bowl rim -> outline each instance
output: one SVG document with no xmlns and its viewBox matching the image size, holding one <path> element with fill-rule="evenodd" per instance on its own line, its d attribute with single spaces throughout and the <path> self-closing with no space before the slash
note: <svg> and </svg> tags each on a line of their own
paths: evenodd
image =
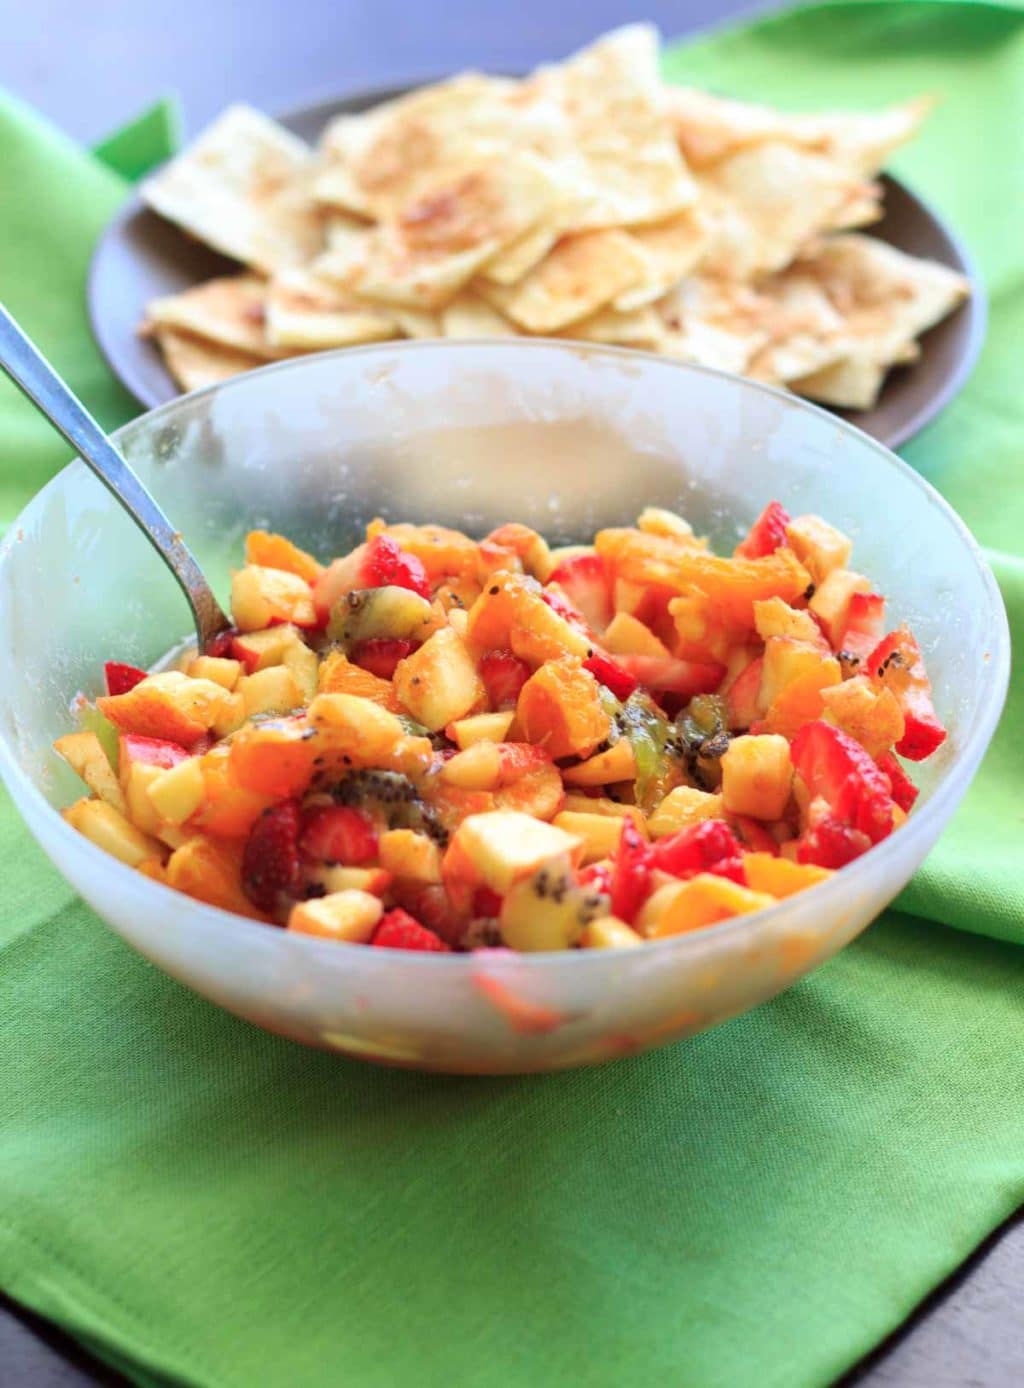
<svg viewBox="0 0 1024 1388">
<path fill-rule="evenodd" d="M 301 371 L 325 360 L 452 352 L 469 348 L 489 354 L 544 352 L 581 359 L 613 360 L 635 370 L 642 365 L 722 379 L 739 390 L 766 394 L 818 420 L 822 427 L 847 433 L 877 453 L 917 488 L 924 503 L 937 509 L 971 555 L 989 599 L 988 614 L 992 628 L 989 675 L 977 715 L 955 757 L 927 802 L 891 835 L 825 881 L 811 886 L 823 914 L 845 897 L 866 862 L 879 863 L 893 856 L 909 835 L 919 841 L 944 822 L 946 809 L 968 789 L 1001 716 L 1009 685 L 1011 648 L 1009 626 L 1001 591 L 977 541 L 957 512 L 925 478 L 885 445 L 825 409 L 780 388 L 718 370 L 630 348 L 540 338 L 514 339 L 405 340 L 341 348 L 275 362 L 178 397 L 133 418 L 110 435 L 118 443 L 143 422 L 177 411 L 184 402 L 230 391 L 241 383 L 283 372 Z M 321 959 L 344 959 L 337 951 L 360 951 L 368 962 L 379 954 L 364 944 L 332 941 L 296 933 L 204 903 L 141 874 L 92 843 L 66 822 L 16 760 L 5 736 L 0 735 L 0 775 L 24 819 L 19 801 L 26 798 L 51 823 L 57 838 L 92 857 L 112 875 L 111 886 L 132 883 L 136 891 L 187 904 L 197 921 L 244 940 L 253 929 L 273 929 L 292 942 L 291 948 L 310 951 Z M 501 948 L 461 953 L 402 951 L 404 966 L 414 959 L 425 968 L 462 968 L 472 976 L 485 964 L 513 961 L 517 969 L 558 970 L 571 959 L 573 968 L 597 967 L 597 961 L 620 955 L 623 951 L 569 949 L 528 953 Z M 780 918 L 790 907 L 786 897 L 771 906 L 664 939 L 643 941 L 644 952 L 692 949 L 710 935 L 731 935 Z M 49 491 L 59 489 L 70 469 L 84 466 L 76 456 L 40 489 L 9 526 L 0 544 L 0 573 L 12 550 L 12 539 L 42 509 Z M 391 951 L 381 950 L 375 968 L 388 969 Z"/>
</svg>

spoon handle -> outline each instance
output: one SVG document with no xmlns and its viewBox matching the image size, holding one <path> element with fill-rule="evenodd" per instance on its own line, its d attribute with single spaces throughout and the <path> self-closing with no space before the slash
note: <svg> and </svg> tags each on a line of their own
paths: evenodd
<svg viewBox="0 0 1024 1388">
<path fill-rule="evenodd" d="M 202 651 L 217 633 L 230 625 L 192 554 L 153 497 L 91 415 L 0 302 L 0 366 L 55 427 L 139 525 L 176 578 L 190 605 Z"/>
</svg>

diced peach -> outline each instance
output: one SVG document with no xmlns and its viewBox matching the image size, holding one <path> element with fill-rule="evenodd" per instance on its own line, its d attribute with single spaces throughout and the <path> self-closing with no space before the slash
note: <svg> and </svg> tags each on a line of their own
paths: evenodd
<svg viewBox="0 0 1024 1388">
<path fill-rule="evenodd" d="M 516 711 L 516 723 L 525 740 L 544 747 L 552 758 L 574 755 L 587 758 L 609 735 L 611 728 L 610 720 L 602 705 L 598 682 L 575 658 L 548 660 L 533 674 L 520 691 Z"/>
<path fill-rule="evenodd" d="M 218 738 L 225 738 L 242 727 L 247 718 L 245 702 L 241 694 L 233 691 L 211 726 L 210 731 Z"/>
<path fill-rule="evenodd" d="M 343 693 L 369 699 L 395 714 L 401 711 L 401 704 L 391 682 L 381 678 L 353 663 L 340 651 L 335 650 L 329 653 L 319 666 L 318 687 L 320 693 Z"/>
<path fill-rule="evenodd" d="M 160 843 L 152 837 L 141 831 L 112 805 L 103 800 L 83 798 L 62 812 L 66 821 L 100 848 L 133 868 L 150 858 L 161 859 L 163 855 Z"/>
<path fill-rule="evenodd" d="M 349 756 L 359 766 L 379 765 L 406 735 L 404 727 L 396 716 L 370 700 L 343 693 L 318 694 L 308 709 L 309 724 L 320 734 L 319 751 L 327 751 L 336 756 Z M 317 750 L 318 738 L 312 740 L 314 754 Z"/>
<path fill-rule="evenodd" d="M 825 721 L 831 722 L 861 743 L 872 758 L 876 759 L 895 745 L 904 735 L 905 719 L 897 699 L 890 689 L 878 686 L 867 676 L 861 675 L 836 684 L 822 693 Z"/>
<path fill-rule="evenodd" d="M 243 669 L 242 665 L 238 660 L 220 657 L 200 656 L 190 660 L 186 673 L 190 677 L 208 680 L 219 685 L 230 692 L 234 689 Z"/>
<path fill-rule="evenodd" d="M 251 675 L 242 677 L 238 684 L 238 692 L 241 696 L 245 707 L 246 716 L 250 718 L 258 714 L 284 714 L 301 706 L 303 702 L 303 693 L 292 671 L 285 664 L 266 668 Z"/>
<path fill-rule="evenodd" d="M 144 876 L 163 885 L 167 885 L 166 868 L 162 860 L 157 857 L 150 857 L 137 864 L 136 870 Z"/>
<path fill-rule="evenodd" d="M 636 773 L 636 763 L 632 746 L 627 739 L 622 738 L 605 752 L 590 756 L 580 764 L 566 769 L 562 774 L 564 782 L 568 785 L 590 787 L 598 787 L 632 779 Z"/>
<path fill-rule="evenodd" d="M 771 636 L 766 642 L 762 666 L 758 704 L 763 709 L 769 709 L 788 684 L 810 671 L 816 671 L 829 653 L 816 644 L 810 644 L 786 636 Z"/>
<path fill-rule="evenodd" d="M 383 913 L 383 905 L 378 897 L 359 890 L 343 890 L 317 899 L 296 903 L 289 916 L 287 929 L 293 932 L 341 942 L 356 943 L 367 943 Z"/>
<path fill-rule="evenodd" d="M 722 801 L 726 812 L 768 821 L 782 817 L 792 791 L 793 771 L 789 745 L 785 737 L 770 734 L 741 736 L 733 739 L 721 760 L 722 778 Z"/>
<path fill-rule="evenodd" d="M 767 710 L 763 722 L 763 731 L 782 735 L 791 740 L 804 724 L 822 716 L 826 691 L 841 682 L 841 671 L 838 661 L 832 656 L 806 670 L 785 686 Z"/>
<path fill-rule="evenodd" d="M 164 774 L 164 768 L 155 764 L 131 760 L 121 757 L 120 779 L 124 796 L 127 816 L 136 827 L 146 834 L 157 836 L 162 825 L 162 818 L 151 801 L 149 794 L 150 787 Z"/>
<path fill-rule="evenodd" d="M 393 681 L 396 694 L 409 713 L 432 732 L 487 705 L 486 690 L 466 645 L 454 630 L 449 627 L 438 630 L 417 650 L 398 664 Z"/>
<path fill-rule="evenodd" d="M 831 571 L 819 585 L 809 603 L 810 611 L 820 619 L 826 635 L 833 648 L 837 647 L 847 626 L 851 599 L 855 593 L 866 593 L 870 591 L 870 583 L 867 578 L 844 568 L 836 568 Z"/>
<path fill-rule="evenodd" d="M 124 695 L 97 697 L 96 704 L 102 714 L 121 730 L 143 736 L 175 742 L 187 746 L 211 728 L 231 698 L 227 690 L 209 680 L 190 678 L 177 670 L 148 676 Z"/>
<path fill-rule="evenodd" d="M 549 546 L 540 534 L 521 523 L 509 522 L 491 532 L 479 545 L 479 561 L 481 577 L 485 579 L 495 571 L 524 571 L 545 582 L 552 568 Z"/>
<path fill-rule="evenodd" d="M 163 770 L 147 784 L 146 791 L 159 819 L 173 825 L 181 825 L 199 810 L 206 797 L 205 781 L 200 757 L 190 757 L 170 768 Z"/>
<path fill-rule="evenodd" d="M 694 787 L 677 786 L 667 794 L 647 821 L 648 830 L 653 839 L 664 837 L 690 825 L 710 819 L 722 819 L 725 815 L 722 794 L 705 792 Z"/>
<path fill-rule="evenodd" d="M 626 612 L 618 612 L 606 629 L 602 638 L 602 644 L 612 654 L 636 654 L 668 658 L 671 654 L 669 650 L 647 626 Z"/>
<path fill-rule="evenodd" d="M 763 666 L 763 657 L 759 656 L 753 660 L 733 679 L 726 692 L 726 705 L 728 725 L 731 730 L 748 728 L 764 712 L 761 700 L 761 689 Z"/>
<path fill-rule="evenodd" d="M 808 514 L 794 518 L 787 527 L 787 538 L 789 545 L 810 572 L 815 583 L 820 585 L 831 572 L 846 565 L 852 551 L 852 541 L 844 534 L 816 515 Z"/>
<path fill-rule="evenodd" d="M 395 876 L 425 883 L 439 883 L 441 879 L 441 854 L 438 845 L 426 835 L 407 829 L 386 830 L 379 838 L 379 854 L 382 867 Z"/>
<path fill-rule="evenodd" d="M 255 529 L 247 534 L 245 551 L 247 564 L 286 571 L 295 575 L 311 584 L 323 571 L 323 565 L 312 556 L 299 548 L 282 535 Z"/>
<path fill-rule="evenodd" d="M 249 564 L 232 575 L 230 603 L 233 620 L 241 632 L 261 630 L 279 622 L 305 627 L 318 625 L 309 583 L 296 575 L 279 569 Z"/>
<path fill-rule="evenodd" d="M 266 668 L 282 664 L 287 650 L 301 640 L 296 626 L 286 623 L 263 629 L 242 633 L 232 639 L 231 646 L 232 654 L 244 667 L 245 673 L 251 674 Z"/>
<path fill-rule="evenodd" d="M 242 915 L 264 919 L 245 895 L 241 882 L 241 852 L 238 848 L 198 835 L 189 839 L 172 853 L 167 865 L 167 885 L 207 904 Z"/>
<path fill-rule="evenodd" d="M 800 864 L 766 852 L 743 853 L 743 861 L 748 885 L 753 891 L 764 892 L 779 900 L 833 876 L 832 870 L 809 864 Z"/>
<path fill-rule="evenodd" d="M 296 641 L 286 648 L 282 664 L 292 675 L 300 693 L 300 703 L 307 704 L 312 701 L 318 691 L 319 681 L 319 661 L 315 652 L 302 641 Z"/>
<path fill-rule="evenodd" d="M 511 629 L 522 595 L 529 590 L 529 581 L 521 575 L 513 573 L 500 573 L 492 576 L 477 599 L 469 609 L 467 616 L 466 643 L 478 655 L 491 650 L 508 649 Z"/>
<path fill-rule="evenodd" d="M 55 741 L 54 748 L 93 792 L 122 813 L 125 808 L 123 793 L 117 777 L 99 739 L 94 732 L 84 731 L 65 735 Z"/>
<path fill-rule="evenodd" d="M 569 655 L 585 660 L 592 652 L 591 642 L 585 634 L 571 624 L 535 593 L 527 592 L 521 595 L 509 632 L 509 644 L 514 654 L 534 666 Z"/>
<path fill-rule="evenodd" d="M 292 746 L 268 749 L 266 742 L 259 742 L 255 748 L 245 742 L 249 729 L 240 735 L 241 740 L 216 746 L 200 758 L 204 784 L 204 802 L 196 825 L 209 833 L 225 838 L 245 838 L 256 820 L 276 799 L 305 789 L 312 773 L 311 759 L 306 757 L 301 778 L 289 763 Z M 258 731 L 266 735 L 269 725 L 261 725 Z M 253 785 L 240 773 L 240 769 L 248 773 Z M 253 724 L 252 734 L 258 729 Z"/>
<path fill-rule="evenodd" d="M 650 898 L 642 910 L 639 920 L 643 933 L 647 938 L 660 939 L 702 928 L 737 915 L 753 912 L 775 904 L 775 898 L 767 893 L 744 887 L 726 878 L 711 873 L 701 873 L 686 881 L 664 887 L 656 896 L 664 899 Z"/>
</svg>

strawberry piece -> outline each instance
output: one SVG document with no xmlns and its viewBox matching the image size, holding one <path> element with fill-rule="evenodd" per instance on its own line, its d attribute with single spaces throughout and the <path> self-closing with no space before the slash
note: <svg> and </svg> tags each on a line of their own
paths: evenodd
<svg viewBox="0 0 1024 1388">
<path fill-rule="evenodd" d="M 606 863 L 594 863 L 580 870 L 577 874 L 577 883 L 584 888 L 590 888 L 602 894 L 610 895 L 612 888 L 612 870 Z"/>
<path fill-rule="evenodd" d="M 347 806 L 325 805 L 312 807 L 303 814 L 299 844 L 302 857 L 310 861 L 356 866 L 369 862 L 377 856 L 378 838 L 373 825 L 359 810 Z"/>
<path fill-rule="evenodd" d="M 132 734 L 121 734 L 119 741 L 119 762 L 122 767 L 133 761 L 168 769 L 189 758 L 190 751 L 180 744 L 167 740 Z"/>
<path fill-rule="evenodd" d="M 651 848 L 640 834 L 631 818 L 624 819 L 611 879 L 611 913 L 626 923 L 632 923 L 650 889 L 651 857 Z"/>
<path fill-rule="evenodd" d="M 272 914 L 279 904 L 281 896 L 297 897 L 303 888 L 298 843 L 302 814 L 298 800 L 288 799 L 269 808 L 254 822 L 244 849 L 242 867 L 242 885 L 250 900 L 262 910 Z"/>
<path fill-rule="evenodd" d="M 530 667 L 509 650 L 497 650 L 484 655 L 479 662 L 478 671 L 487 691 L 491 708 L 496 711 L 516 705 L 522 687 L 531 675 Z"/>
<path fill-rule="evenodd" d="M 832 869 L 839 869 L 868 850 L 872 844 L 866 835 L 831 815 L 826 815 L 803 835 L 797 844 L 797 861 L 802 864 L 809 864 Z"/>
<path fill-rule="evenodd" d="M 466 918 L 455 909 L 444 887 L 439 884 L 420 884 L 399 880 L 392 884 L 391 893 L 397 903 L 448 944 L 453 946 L 459 944 L 465 932 Z"/>
<path fill-rule="evenodd" d="M 652 691 L 676 694 L 688 699 L 697 694 L 715 692 L 725 675 L 725 667 L 717 662 L 702 663 L 660 656 L 627 654 L 617 657 L 617 664 L 641 685 Z"/>
<path fill-rule="evenodd" d="M 835 818 L 867 837 L 872 844 L 888 836 L 893 827 L 893 802 L 888 782 L 875 763 L 860 744 L 837 728 L 820 719 L 803 725 L 791 743 L 791 755 L 794 768 L 803 780 L 812 799 L 823 797 Z"/>
<path fill-rule="evenodd" d="M 126 693 L 146 678 L 147 672 L 132 665 L 113 661 L 107 661 L 104 666 L 104 674 L 108 695 L 115 696 Z"/>
<path fill-rule="evenodd" d="M 909 813 L 920 792 L 893 753 L 885 753 L 877 762 L 879 768 L 889 781 L 893 800 L 905 813 Z"/>
<path fill-rule="evenodd" d="M 779 502 L 773 500 L 767 505 L 751 527 L 746 538 L 734 550 L 735 557 L 751 559 L 764 557 L 772 553 L 787 542 L 786 529 L 792 519 Z"/>
<path fill-rule="evenodd" d="M 251 674 L 255 672 L 258 666 L 260 657 L 259 652 L 245 645 L 244 640 L 240 635 L 233 635 L 228 649 L 230 657 L 243 665 L 246 674 Z"/>
<path fill-rule="evenodd" d="M 610 577 L 602 555 L 588 553 L 569 558 L 557 566 L 548 576 L 548 583 L 557 583 L 573 606 L 582 616 L 587 624 L 597 632 L 603 631 L 611 621 L 614 615 Z"/>
<path fill-rule="evenodd" d="M 427 952 L 450 952 L 449 946 L 434 933 L 401 908 L 396 908 L 384 914 L 370 939 L 371 946 Z"/>
<path fill-rule="evenodd" d="M 868 656 L 866 672 L 874 682 L 891 690 L 899 703 L 905 722 L 904 736 L 896 745 L 896 751 L 909 760 L 920 761 L 932 754 L 946 739 L 948 733 L 937 716 L 932 701 L 932 691 L 918 643 L 905 625 L 883 638 Z"/>
<path fill-rule="evenodd" d="M 377 536 L 367 544 L 361 567 L 361 580 L 366 587 L 397 586 L 409 589 L 426 598 L 430 598 L 430 586 L 424 566 L 418 557 L 404 550 L 389 536 L 382 534 Z"/>
<path fill-rule="evenodd" d="M 623 702 L 628 699 L 638 686 L 638 679 L 614 659 L 603 652 L 595 650 L 593 656 L 583 662 L 583 668 L 589 671 L 601 683 L 607 687 L 616 698 Z"/>
<path fill-rule="evenodd" d="M 353 649 L 350 657 L 352 662 L 382 679 L 392 679 L 398 663 L 420 645 L 408 639 L 386 638 L 372 638 L 358 643 Z"/>
<path fill-rule="evenodd" d="M 746 885 L 746 876 L 741 857 L 741 846 L 729 826 L 721 820 L 708 820 L 686 827 L 658 841 L 651 850 L 651 866 L 674 876 L 685 879 L 702 872 L 709 872 L 732 879 L 742 885 Z"/>
<path fill-rule="evenodd" d="M 213 638 L 205 648 L 204 654 L 212 658 L 236 658 L 233 653 L 233 645 L 235 638 L 240 634 L 236 627 L 229 627 Z"/>
<path fill-rule="evenodd" d="M 730 729 L 751 729 L 758 718 L 760 689 L 763 666 L 763 657 L 757 657 L 746 666 L 731 685 L 725 695 L 728 722 Z"/>
<path fill-rule="evenodd" d="M 884 632 L 885 612 L 885 597 L 875 593 L 854 593 L 850 599 L 845 629 L 837 645 L 837 650 L 851 654 L 863 663 L 875 648 Z"/>
<path fill-rule="evenodd" d="M 477 888 L 473 895 L 472 908 L 472 913 L 475 918 L 496 918 L 499 914 L 502 903 L 501 895 L 488 887 L 484 886 Z"/>
</svg>

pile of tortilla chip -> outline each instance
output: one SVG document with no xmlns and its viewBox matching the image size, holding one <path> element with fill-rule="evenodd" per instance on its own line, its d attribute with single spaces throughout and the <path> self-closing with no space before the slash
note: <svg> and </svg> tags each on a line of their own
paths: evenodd
<svg viewBox="0 0 1024 1388">
<path fill-rule="evenodd" d="M 856 231 L 882 214 L 877 174 L 891 151 L 914 135 L 929 107 L 920 99 L 873 114 L 835 113 L 794 115 L 661 82 L 657 32 L 648 25 L 629 25 L 562 62 L 518 80 L 468 73 L 328 124 L 314 150 L 250 107 L 233 106 L 142 189 L 151 208 L 246 268 L 149 304 L 143 329 L 155 338 L 177 383 L 189 390 L 286 356 L 396 338 L 538 335 L 636 347 L 780 384 L 825 404 L 864 409 L 874 404 L 889 368 L 919 356 L 918 337 L 952 310 L 969 292 L 965 279 L 939 264 L 915 259 Z"/>
</svg>

